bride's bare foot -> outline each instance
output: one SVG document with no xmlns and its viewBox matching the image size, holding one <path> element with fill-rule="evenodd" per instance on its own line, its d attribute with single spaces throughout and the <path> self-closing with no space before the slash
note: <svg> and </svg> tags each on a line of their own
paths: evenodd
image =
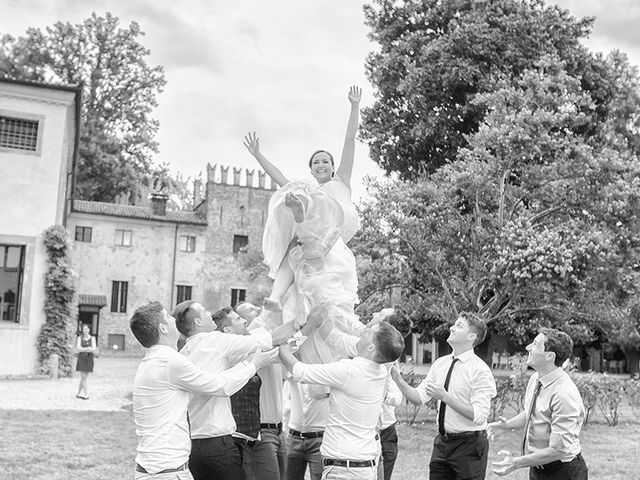
<svg viewBox="0 0 640 480">
<path fill-rule="evenodd" d="M 304 206 L 301 200 L 297 196 L 290 192 L 286 194 L 284 204 L 292 210 L 294 217 L 295 223 L 302 223 L 304 220 Z"/>
</svg>

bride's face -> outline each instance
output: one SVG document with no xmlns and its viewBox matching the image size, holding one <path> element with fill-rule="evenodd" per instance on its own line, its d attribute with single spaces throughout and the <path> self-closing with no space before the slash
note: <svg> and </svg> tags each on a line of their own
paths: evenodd
<svg viewBox="0 0 640 480">
<path fill-rule="evenodd" d="M 325 183 L 331 180 L 334 172 L 334 168 L 332 160 L 330 156 L 325 152 L 317 152 L 311 160 L 311 172 L 318 182 L 319 183 Z"/>
</svg>

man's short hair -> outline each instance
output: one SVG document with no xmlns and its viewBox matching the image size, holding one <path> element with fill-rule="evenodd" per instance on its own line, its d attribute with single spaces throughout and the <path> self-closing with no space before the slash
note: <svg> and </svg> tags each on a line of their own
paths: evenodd
<svg viewBox="0 0 640 480">
<path fill-rule="evenodd" d="M 402 310 L 400 306 L 396 305 L 393 308 L 394 312 L 383 319 L 395 328 L 405 337 L 410 333 L 411 329 L 411 325 L 406 316 Z"/>
<path fill-rule="evenodd" d="M 130 320 L 130 328 L 134 336 L 143 347 L 148 348 L 157 344 L 159 340 L 158 326 L 162 322 L 164 318 L 162 313 L 164 309 L 163 305 L 156 301 L 140 307 L 135 310 Z"/>
<path fill-rule="evenodd" d="M 212 313 L 212 319 L 215 323 L 218 331 L 223 332 L 224 327 L 229 326 L 231 323 L 228 318 L 229 314 L 233 311 L 232 307 L 228 306 L 224 307 L 217 311 Z"/>
<path fill-rule="evenodd" d="M 551 328 L 541 328 L 540 332 L 546 337 L 546 341 L 544 342 L 545 350 L 546 351 L 555 353 L 555 359 L 554 364 L 557 366 L 561 366 L 566 360 L 572 356 L 573 348 L 573 342 L 569 335 L 559 330 Z"/>
<path fill-rule="evenodd" d="M 467 323 L 471 331 L 476 334 L 476 338 L 473 343 L 473 348 L 480 344 L 485 340 L 487 333 L 487 328 L 486 324 L 484 320 L 478 316 L 471 313 L 465 312 L 459 313 L 459 318 L 463 318 Z"/>
<path fill-rule="evenodd" d="M 387 363 L 396 361 L 401 355 L 405 347 L 404 340 L 400 332 L 386 321 L 379 322 L 379 328 L 374 337 L 374 344 L 376 348 L 376 352 L 373 360 L 378 363 Z"/>
<path fill-rule="evenodd" d="M 194 320 L 198 317 L 192 306 L 196 302 L 192 300 L 188 300 L 182 302 L 175 307 L 172 314 L 176 321 L 176 326 L 179 332 L 186 337 L 188 337 L 195 325 Z"/>
</svg>

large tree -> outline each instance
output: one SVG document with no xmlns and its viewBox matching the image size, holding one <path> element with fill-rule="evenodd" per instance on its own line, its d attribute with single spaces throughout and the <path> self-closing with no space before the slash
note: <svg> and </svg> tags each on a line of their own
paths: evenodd
<svg viewBox="0 0 640 480">
<path fill-rule="evenodd" d="M 579 41 L 590 34 L 593 19 L 576 19 L 568 11 L 540 0 L 409 0 L 401 2 L 390 0 L 374 0 L 365 10 L 366 22 L 371 29 L 370 36 L 380 47 L 367 58 L 367 73 L 375 89 L 376 102 L 363 113 L 362 137 L 369 143 L 372 158 L 388 173 L 396 172 L 405 180 L 433 171 L 456 158 L 460 148 L 466 147 L 468 135 L 475 133 L 486 115 L 483 105 L 473 101 L 476 95 L 494 91 L 504 77 L 516 77 L 549 55 L 562 61 L 568 74 L 580 80 L 582 88 L 590 94 L 594 107 L 589 113 L 591 121 L 582 126 L 588 131 L 608 120 L 613 122 L 618 132 L 629 139 L 636 152 L 640 151 L 639 124 L 637 114 L 640 98 L 637 91 L 629 87 L 638 83 L 622 54 L 607 58 L 589 53 Z M 624 101 L 625 109 L 619 108 L 620 100 Z"/>
<path fill-rule="evenodd" d="M 159 66 L 149 66 L 146 59 L 150 51 L 139 42 L 143 32 L 135 21 L 125 28 L 120 27 L 118 18 L 108 13 L 103 16 L 93 15 L 80 24 L 59 22 L 45 29 L 29 28 L 23 36 L 16 38 L 6 34 L 0 38 L 0 76 L 54 83 L 83 84 L 82 125 L 80 152 L 76 181 L 77 197 L 92 200 L 112 201 L 121 194 L 128 194 L 132 203 L 139 196 L 139 185 L 148 185 L 153 174 L 152 156 L 158 149 L 154 139 L 159 123 L 150 116 L 157 103 L 156 97 L 165 84 L 163 69 Z"/>
<path fill-rule="evenodd" d="M 380 182 L 371 189 L 374 199 L 363 207 L 364 229 L 354 250 L 366 259 L 361 260 L 361 297 L 401 286 L 405 303 L 427 337 L 438 336 L 461 309 L 481 313 L 495 330 L 521 343 L 542 324 L 560 326 L 584 342 L 601 333 L 638 339 L 637 311 L 640 298 L 640 163 L 624 134 L 618 131 L 613 117 L 599 125 L 595 136 L 591 124 L 596 103 L 558 57 L 544 57 L 514 78 L 502 77 L 493 92 L 477 95 L 470 106 L 488 112 L 474 133 L 464 137 L 466 147 L 460 149 L 455 159 L 432 174 L 409 181 Z"/>
</svg>

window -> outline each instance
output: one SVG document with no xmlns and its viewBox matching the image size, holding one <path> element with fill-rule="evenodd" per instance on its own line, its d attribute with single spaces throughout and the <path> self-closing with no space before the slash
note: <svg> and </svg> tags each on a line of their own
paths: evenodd
<svg viewBox="0 0 640 480">
<path fill-rule="evenodd" d="M 192 299 L 192 286 L 177 285 L 177 299 L 176 304 Z"/>
<path fill-rule="evenodd" d="M 179 237 L 179 250 L 185 252 L 194 252 L 195 250 L 196 237 L 194 236 L 188 236 L 184 235 Z"/>
<path fill-rule="evenodd" d="M 18 245 L 0 245 L 0 320 L 19 323 L 19 311 L 23 279 L 24 261 L 24 255 L 25 247 Z"/>
<path fill-rule="evenodd" d="M 125 347 L 125 334 L 108 334 L 108 348 L 117 351 L 124 351 Z"/>
<path fill-rule="evenodd" d="M 234 307 L 238 304 L 245 301 L 246 293 L 246 289 L 231 289 L 231 306 Z"/>
<path fill-rule="evenodd" d="M 88 227 L 76 226 L 75 231 L 75 240 L 81 242 L 91 242 L 92 238 L 92 227 Z"/>
<path fill-rule="evenodd" d="M 236 255 L 239 253 L 248 246 L 248 236 L 244 235 L 234 235 L 233 244 L 233 254 Z"/>
<path fill-rule="evenodd" d="M 29 151 L 36 152 L 38 149 L 38 137 L 39 121 L 2 115 L 0 115 L 0 147 L 24 151 Z"/>
<path fill-rule="evenodd" d="M 126 313 L 127 298 L 128 290 L 128 282 L 120 281 L 113 281 L 112 286 L 111 312 L 120 313 Z"/>
<path fill-rule="evenodd" d="M 115 245 L 124 246 L 131 246 L 132 232 L 131 230 L 125 230 L 115 229 Z"/>
</svg>

